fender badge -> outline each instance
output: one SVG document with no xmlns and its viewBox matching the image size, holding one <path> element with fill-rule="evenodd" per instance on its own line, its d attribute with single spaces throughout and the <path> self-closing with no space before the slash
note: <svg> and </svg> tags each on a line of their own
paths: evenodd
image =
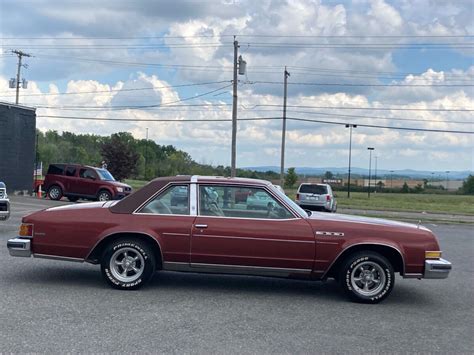
<svg viewBox="0 0 474 355">
<path fill-rule="evenodd" d="M 336 232 L 320 231 L 316 231 L 316 235 L 328 236 L 339 237 L 343 237 L 344 235 L 344 233 L 340 232 Z"/>
</svg>

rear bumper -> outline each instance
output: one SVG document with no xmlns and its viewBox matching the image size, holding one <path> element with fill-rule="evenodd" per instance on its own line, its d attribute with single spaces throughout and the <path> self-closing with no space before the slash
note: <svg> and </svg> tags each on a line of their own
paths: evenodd
<svg viewBox="0 0 474 355">
<path fill-rule="evenodd" d="M 10 216 L 10 202 L 7 200 L 1 200 L 0 203 L 0 221 L 2 221 L 7 220 Z"/>
<path fill-rule="evenodd" d="M 424 271 L 423 278 L 430 279 L 442 279 L 447 278 L 452 268 L 452 264 L 448 261 L 444 259 L 439 259 L 435 260 L 425 260 L 425 267 Z"/>
<path fill-rule="evenodd" d="M 11 256 L 22 257 L 30 257 L 32 253 L 31 252 L 31 239 L 11 238 L 13 239 L 9 239 L 7 243 L 7 247 Z"/>
</svg>

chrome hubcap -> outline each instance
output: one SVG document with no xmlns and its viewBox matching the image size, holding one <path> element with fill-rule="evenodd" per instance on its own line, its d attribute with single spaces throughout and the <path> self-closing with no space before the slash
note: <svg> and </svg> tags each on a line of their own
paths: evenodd
<svg viewBox="0 0 474 355">
<path fill-rule="evenodd" d="M 57 188 L 52 188 L 50 191 L 50 197 L 53 199 L 55 199 L 59 197 L 60 193 L 59 189 Z"/>
<path fill-rule="evenodd" d="M 351 285 L 355 291 L 362 295 L 369 297 L 373 296 L 377 294 L 382 290 L 385 285 L 386 280 L 386 276 L 384 271 L 380 265 L 374 262 L 366 261 L 359 264 L 353 269 L 351 273 L 350 278 Z"/>
<path fill-rule="evenodd" d="M 112 256 L 110 260 L 110 268 L 111 272 L 115 278 L 123 282 L 132 282 L 138 279 L 142 274 L 144 270 L 145 264 L 143 256 L 134 249 L 130 248 L 121 248 L 115 252 Z"/>
<path fill-rule="evenodd" d="M 109 200 L 109 195 L 106 193 L 101 193 L 99 196 L 99 200 L 101 201 L 105 201 Z"/>
</svg>

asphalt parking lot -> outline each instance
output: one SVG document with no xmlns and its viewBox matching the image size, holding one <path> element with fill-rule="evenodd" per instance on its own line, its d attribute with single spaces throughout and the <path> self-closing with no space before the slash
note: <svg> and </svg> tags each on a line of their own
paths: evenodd
<svg viewBox="0 0 474 355">
<path fill-rule="evenodd" d="M 474 229 L 472 225 L 426 225 L 438 235 L 445 257 L 453 263 L 454 269 L 447 280 L 405 280 L 398 277 L 394 291 L 388 299 L 379 305 L 364 305 L 347 302 L 334 281 L 324 283 L 253 277 L 187 274 L 164 272 L 156 275 L 148 287 L 138 291 L 125 292 L 111 289 L 103 282 L 98 266 L 40 259 L 13 258 L 8 255 L 6 240 L 15 235 L 22 215 L 48 206 L 66 203 L 15 197 L 12 201 L 13 213 L 9 221 L 0 224 L 0 353 L 129 352 L 204 353 L 306 353 L 417 352 L 474 353 L 474 278 Z"/>
</svg>

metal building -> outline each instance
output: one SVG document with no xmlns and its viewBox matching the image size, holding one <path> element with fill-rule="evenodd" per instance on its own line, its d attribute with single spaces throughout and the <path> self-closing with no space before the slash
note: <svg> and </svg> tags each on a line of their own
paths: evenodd
<svg viewBox="0 0 474 355">
<path fill-rule="evenodd" d="M 35 160 L 36 120 L 36 114 L 34 108 L 8 103 L 0 102 L 0 180 L 6 184 L 9 192 L 26 190 L 31 191 L 33 188 L 33 175 Z"/>
</svg>

